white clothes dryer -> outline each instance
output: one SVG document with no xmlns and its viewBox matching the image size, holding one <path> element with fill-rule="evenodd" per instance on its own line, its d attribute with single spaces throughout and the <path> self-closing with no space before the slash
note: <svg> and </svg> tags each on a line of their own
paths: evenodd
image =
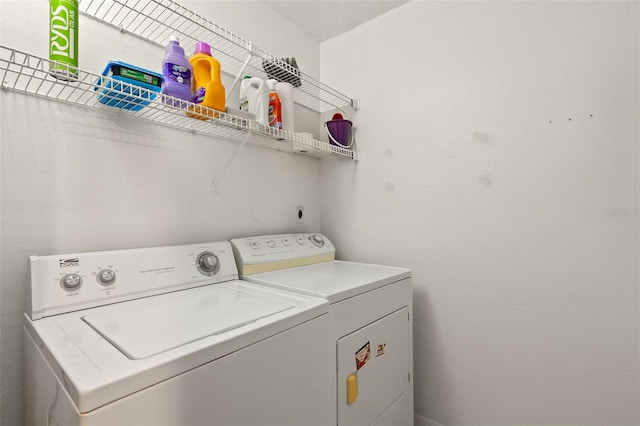
<svg viewBox="0 0 640 426">
<path fill-rule="evenodd" d="M 25 363 L 25 419 L 27 425 L 103 426 L 124 425 L 326 425 L 332 422 L 330 393 L 331 383 L 325 372 L 332 364 L 332 354 L 325 344 L 330 335 L 327 300 L 321 299 L 240 281 L 229 241 L 180 246 L 47 256 L 32 256 L 24 325 Z"/>
<path fill-rule="evenodd" d="M 231 240 L 242 279 L 268 287 L 282 289 L 327 300 L 330 304 L 331 339 L 328 343 L 333 354 L 332 365 L 326 373 L 332 377 L 333 425 L 413 425 L 412 288 L 410 269 L 335 260 L 335 248 L 328 238 L 320 234 L 284 234 L 235 239 Z"/>
</svg>

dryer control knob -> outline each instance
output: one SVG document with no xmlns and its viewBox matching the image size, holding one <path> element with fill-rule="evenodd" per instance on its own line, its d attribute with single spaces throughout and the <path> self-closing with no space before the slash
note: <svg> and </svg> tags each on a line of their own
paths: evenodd
<svg viewBox="0 0 640 426">
<path fill-rule="evenodd" d="M 319 234 L 315 234 L 309 237 L 312 243 L 318 247 L 323 247 L 325 242 L 324 241 L 323 236 Z"/>
<path fill-rule="evenodd" d="M 219 260 L 216 255 L 210 252 L 202 252 L 198 257 L 197 263 L 199 268 L 203 271 L 209 273 L 212 275 L 216 273 L 220 267 Z"/>
<path fill-rule="evenodd" d="M 109 269 L 104 269 L 106 270 L 101 270 L 97 275 L 97 279 L 99 283 L 106 286 L 110 285 L 114 283 L 116 278 L 116 275 L 114 271 Z"/>
<path fill-rule="evenodd" d="M 302 236 L 298 236 L 296 240 L 299 245 L 303 245 L 305 240 Z"/>
<path fill-rule="evenodd" d="M 72 273 L 66 275 L 62 277 L 61 281 L 61 285 L 64 290 L 70 291 L 78 289 L 82 284 L 82 278 L 77 274 Z"/>
</svg>

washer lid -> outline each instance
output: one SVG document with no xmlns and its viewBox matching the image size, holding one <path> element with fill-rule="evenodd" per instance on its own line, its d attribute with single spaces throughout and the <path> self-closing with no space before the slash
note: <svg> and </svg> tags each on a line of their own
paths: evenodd
<svg viewBox="0 0 640 426">
<path fill-rule="evenodd" d="M 326 300 L 287 292 L 265 286 L 235 280 L 71 312 L 47 317 L 33 321 L 25 315 L 25 333 L 33 347 L 42 351 L 53 372 L 81 413 L 85 413 L 250 346 L 320 317 L 330 311 Z M 131 359 L 132 355 L 143 359 Z"/>
<path fill-rule="evenodd" d="M 241 276 L 243 280 L 297 292 L 325 299 L 332 303 L 411 277 L 411 270 L 404 268 L 335 260 L 328 262 L 245 276 Z"/>
<path fill-rule="evenodd" d="M 183 292 L 168 300 L 160 300 L 148 299 L 148 304 L 106 312 L 95 312 L 82 317 L 85 322 L 128 358 L 137 360 L 147 358 L 206 337 L 218 335 L 243 326 L 261 319 L 294 308 L 293 304 L 221 285 L 212 286 L 205 295 Z"/>
</svg>

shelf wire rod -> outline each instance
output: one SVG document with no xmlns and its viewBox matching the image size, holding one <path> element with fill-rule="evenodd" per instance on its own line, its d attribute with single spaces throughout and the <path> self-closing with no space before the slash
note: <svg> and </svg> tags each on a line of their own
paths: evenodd
<svg viewBox="0 0 640 426">
<path fill-rule="evenodd" d="M 79 84 L 75 86 L 71 86 L 71 81 L 67 81 L 67 86 L 72 89 L 69 95 L 70 100 L 72 96 L 76 96 L 72 102 L 81 103 L 81 100 L 84 94 L 85 96 L 91 88 L 89 84 L 82 80 L 83 81 L 78 81 Z"/>
<path fill-rule="evenodd" d="M 241 143 L 235 151 L 227 162 L 222 171 L 221 175 L 219 175 L 217 179 L 212 183 L 211 188 L 211 193 L 216 194 L 220 183 L 226 174 L 231 164 L 237 157 L 239 153 L 248 141 L 251 135 L 251 132 L 247 131 L 245 135 L 242 139 Z"/>
<path fill-rule="evenodd" d="M 3 87 L 8 88 L 9 84 L 9 82 L 7 78 L 7 75 L 9 72 L 11 62 L 15 63 L 15 57 L 14 59 L 15 51 L 12 51 L 10 55 L 9 56 L 9 61 L 7 62 L 7 66 L 4 70 L 4 72 L 2 78 L 2 83 Z"/>
<path fill-rule="evenodd" d="M 34 74 L 44 72 L 39 70 L 46 68 L 46 65 L 43 59 L 39 57 L 36 67 L 39 71 L 34 72 Z M 39 78 L 40 81 L 37 87 L 35 88 L 34 93 L 39 93 L 43 85 L 45 84 L 46 80 L 45 78 Z"/>
<path fill-rule="evenodd" d="M 244 49 L 248 42 L 241 37 L 227 30 L 206 18 L 183 6 L 171 0 L 150 0 L 161 5 L 172 12 L 184 16 L 185 19 L 207 30 L 217 36 Z M 177 12 L 176 9 L 180 9 L 185 12 Z"/>
<path fill-rule="evenodd" d="M 155 121 L 163 121 L 163 119 L 169 120 L 173 118 L 159 108 L 158 108 L 154 106 L 147 111 L 143 110 L 141 110 L 142 114 L 140 115 L 143 115 L 150 120 Z M 166 118 L 162 117 L 166 115 Z"/>
<path fill-rule="evenodd" d="M 113 16 L 111 19 L 112 24 L 116 27 L 122 30 L 125 28 L 124 23 L 130 15 L 136 11 L 123 4 L 113 0 L 112 8 L 108 11 L 111 12 L 111 9 L 114 8 Z M 105 19 L 111 15 L 106 14 L 102 16 Z M 119 6 L 119 9 L 114 7 Z"/>
<path fill-rule="evenodd" d="M 152 15 L 159 6 L 156 4 L 154 8 L 149 11 L 146 11 L 146 6 L 141 6 L 139 10 L 138 7 L 140 0 L 138 1 L 135 6 L 130 8 L 126 16 L 127 17 L 131 14 L 136 14 L 132 20 L 132 24 L 135 23 L 135 17 L 140 16 L 146 17 L 149 21 L 154 22 L 162 25 L 156 25 L 155 28 L 160 28 L 163 24 L 161 20 Z M 136 34 L 140 33 L 142 37 L 149 39 L 157 43 L 158 41 L 151 37 L 153 36 L 154 30 L 147 36 L 143 35 L 145 34 L 144 29 L 151 29 L 152 25 L 144 19 L 139 19 L 137 24 L 126 31 L 128 31 Z M 143 30 L 139 31 L 143 25 L 147 25 Z M 120 23 L 120 27 L 124 21 L 124 17 Z M 123 4 L 123 7 L 129 7 L 127 6 Z"/>
<path fill-rule="evenodd" d="M 156 5 L 150 13 L 150 14 L 154 14 L 156 20 L 163 23 L 162 25 L 158 25 L 154 28 L 150 25 L 146 27 L 150 32 L 148 38 L 155 40 L 159 43 L 162 43 L 166 37 L 164 33 L 167 31 L 171 31 L 175 22 L 180 19 L 180 16 L 175 16 L 173 21 L 171 23 L 167 23 L 166 19 L 170 19 L 171 15 L 169 15 L 165 18 L 163 18 L 163 10 L 161 10 L 156 14 L 155 14 L 160 6 Z"/>
<path fill-rule="evenodd" d="M 134 23 L 138 15 L 149 16 L 156 16 L 152 14 L 158 9 L 158 4 L 154 7 L 152 6 L 150 10 L 147 10 L 147 5 L 153 5 L 150 3 L 145 1 L 143 4 L 141 0 L 137 0 L 133 5 L 122 3 L 123 7 L 128 7 L 130 11 L 129 14 L 138 14 L 133 16 L 132 23 Z M 138 32 L 142 25 L 146 25 L 141 32 L 144 33 L 144 30 L 152 28 L 144 19 L 140 19 L 136 25 L 132 27 L 132 32 Z M 113 0 L 117 2 L 120 0 Z M 146 13 L 141 13 L 144 11 Z"/>
<path fill-rule="evenodd" d="M 106 18 L 112 11 L 116 6 L 116 3 L 112 3 L 110 7 L 104 13 L 103 17 Z M 114 10 L 114 20 L 116 15 L 117 16 L 119 12 L 119 10 Z"/>
<path fill-rule="evenodd" d="M 127 13 L 127 17 L 131 16 L 132 32 L 139 32 L 143 35 L 145 31 L 152 31 L 147 38 L 150 38 L 153 33 L 153 27 L 145 19 L 140 17 L 142 11 L 145 11 L 145 15 L 156 17 L 156 22 L 161 22 L 160 13 L 155 13 L 158 9 L 158 5 L 153 6 L 153 4 L 148 2 L 145 0 L 138 0 L 134 3 L 130 5 L 119 0 L 113 0 L 120 3 L 125 7 L 129 7 L 129 13 Z"/>
<path fill-rule="evenodd" d="M 188 21 L 183 18 L 179 13 L 174 13 L 175 16 L 172 22 L 171 23 L 167 23 L 166 25 L 169 29 L 174 28 L 174 24 L 180 20 L 181 20 L 180 24 L 178 25 L 182 25 L 186 24 L 187 25 L 185 29 L 189 29 L 189 25 Z"/>
<path fill-rule="evenodd" d="M 34 77 L 36 82 L 41 79 L 37 77 L 38 68 L 38 64 L 36 62 L 36 67 L 33 67 L 28 58 L 25 58 L 24 66 L 22 66 L 20 73 L 25 76 L 28 77 L 24 85 L 25 91 L 30 92 L 32 91 L 32 87 L 31 83 L 34 82 Z M 37 93 L 37 87 L 32 93 Z M 28 74 L 25 69 L 29 71 Z"/>
<path fill-rule="evenodd" d="M 111 3 L 111 6 L 107 6 L 105 0 L 103 0 L 97 7 L 94 13 L 96 17 L 101 15 L 98 14 L 102 13 L 102 15 L 100 16 L 106 17 L 115 6 L 115 3 Z M 106 11 L 102 12 L 101 11 L 102 8 L 103 10 L 103 6 L 108 9 Z M 83 4 L 81 1 L 80 5 L 82 6 Z M 90 3 L 93 4 L 93 2 Z"/>
<path fill-rule="evenodd" d="M 28 77 L 25 84 L 25 87 L 28 88 L 31 86 L 31 82 L 32 82 L 34 77 L 34 73 L 32 69 L 30 73 L 26 75 Z"/>
<path fill-rule="evenodd" d="M 238 84 L 241 80 L 244 73 L 249 63 L 252 58 L 252 54 L 248 54 L 247 57 L 242 66 L 238 72 L 231 87 L 227 92 L 226 102 L 227 104 L 232 93 Z"/>
<path fill-rule="evenodd" d="M 59 93 L 62 89 L 62 87 L 52 83 L 48 85 L 48 89 L 44 95 L 44 96 L 53 98 L 58 99 L 58 95 Z M 46 81 L 46 76 L 44 76 L 42 81 Z M 53 94 L 51 93 L 55 93 L 55 95 Z"/>
</svg>

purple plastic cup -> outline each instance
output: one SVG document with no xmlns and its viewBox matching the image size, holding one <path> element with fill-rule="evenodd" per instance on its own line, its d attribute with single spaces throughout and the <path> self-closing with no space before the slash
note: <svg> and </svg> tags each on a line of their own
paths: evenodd
<svg viewBox="0 0 640 426">
<path fill-rule="evenodd" d="M 325 123 L 327 130 L 329 134 L 329 143 L 336 146 L 344 148 L 350 148 L 351 144 L 351 131 L 352 123 L 350 120 L 340 119 L 330 120 Z"/>
</svg>

